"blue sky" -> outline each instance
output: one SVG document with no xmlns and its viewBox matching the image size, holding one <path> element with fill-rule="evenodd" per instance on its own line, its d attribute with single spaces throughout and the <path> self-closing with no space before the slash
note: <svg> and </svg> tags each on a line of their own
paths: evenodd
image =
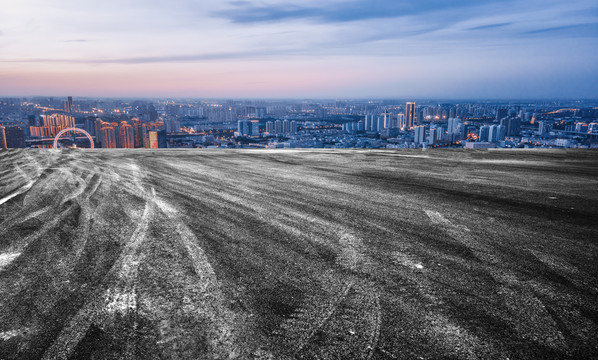
<svg viewBox="0 0 598 360">
<path fill-rule="evenodd" d="M 319 0 L 287 1 L 111 0 L 97 1 L 51 0 L 1 0 L 0 5 L 0 95 L 67 94 L 86 96 L 184 96 L 211 97 L 395 97 L 494 98 L 598 97 L 598 5 L 597 1 L 529 0 L 461 1 Z"/>
</svg>

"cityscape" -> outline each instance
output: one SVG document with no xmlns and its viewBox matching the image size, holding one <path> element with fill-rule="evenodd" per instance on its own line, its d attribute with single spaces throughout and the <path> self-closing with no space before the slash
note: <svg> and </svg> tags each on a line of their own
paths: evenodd
<svg viewBox="0 0 598 360">
<path fill-rule="evenodd" d="M 598 354 L 598 6 L 597 0 L 176 0 L 0 0 L 0 360 L 159 359 L 264 360 L 597 360 Z"/>
<path fill-rule="evenodd" d="M 89 148 L 261 148 L 271 149 L 292 148 L 424 149 L 429 148 L 456 148 L 477 149 L 500 148 L 565 148 L 569 149 L 598 148 L 598 100 L 556 101 L 498 101 L 454 102 L 379 100 L 186 100 L 156 99 L 126 100 L 64 97 L 0 98 L 0 148 Z"/>
</svg>

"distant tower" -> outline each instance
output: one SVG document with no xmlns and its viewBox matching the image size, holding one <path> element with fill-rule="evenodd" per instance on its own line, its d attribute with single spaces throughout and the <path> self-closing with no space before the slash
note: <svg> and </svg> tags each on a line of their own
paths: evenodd
<svg viewBox="0 0 598 360">
<path fill-rule="evenodd" d="M 67 101 L 66 108 L 67 113 L 71 114 L 73 111 L 73 105 L 72 96 L 68 96 Z"/>
<path fill-rule="evenodd" d="M 406 103 L 405 122 L 406 128 L 413 128 L 415 124 L 415 102 L 408 102 Z"/>
<path fill-rule="evenodd" d="M 387 128 L 390 127 L 389 124 L 389 114 L 386 108 L 385 107 L 384 116 L 383 128 Z"/>
</svg>

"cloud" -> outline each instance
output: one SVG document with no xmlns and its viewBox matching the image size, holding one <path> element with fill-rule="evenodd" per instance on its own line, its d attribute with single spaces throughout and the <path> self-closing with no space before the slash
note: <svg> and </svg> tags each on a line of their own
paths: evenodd
<svg viewBox="0 0 598 360">
<path fill-rule="evenodd" d="M 598 37 L 598 23 L 590 23 L 588 24 L 576 24 L 543 28 L 533 30 L 529 31 L 523 33 L 523 35 L 540 35 L 544 36 L 546 35 L 562 37 Z"/>
<path fill-rule="evenodd" d="M 232 8 L 218 11 L 214 14 L 236 23 L 248 23 L 271 22 L 296 19 L 310 19 L 323 22 L 343 22 L 373 19 L 393 18 L 412 15 L 457 9 L 461 9 L 480 3 L 473 0 L 450 1 L 436 0 L 403 1 L 393 0 L 351 0 L 353 1 L 327 3 L 326 5 L 317 5 L 307 6 L 303 5 L 275 4 L 267 6 L 261 4 L 257 5 L 246 1 L 237 1 L 228 3 Z M 499 3 L 507 0 L 492 0 L 484 3 Z"/>
<path fill-rule="evenodd" d="M 265 57 L 273 54 L 269 52 L 259 51 L 247 51 L 243 52 L 216 53 L 200 54 L 191 54 L 141 57 L 111 58 L 97 59 L 99 58 L 89 59 L 57 58 L 41 58 L 19 59 L 0 59 L 0 62 L 9 63 L 61 63 L 84 64 L 137 64 L 160 63 L 169 63 L 194 62 L 216 60 L 227 60 L 256 57 Z"/>
<path fill-rule="evenodd" d="M 506 22 L 504 23 L 500 23 L 484 25 L 473 27 L 472 27 L 467 30 L 482 30 L 500 28 L 505 27 L 513 24 L 513 22 Z"/>
</svg>

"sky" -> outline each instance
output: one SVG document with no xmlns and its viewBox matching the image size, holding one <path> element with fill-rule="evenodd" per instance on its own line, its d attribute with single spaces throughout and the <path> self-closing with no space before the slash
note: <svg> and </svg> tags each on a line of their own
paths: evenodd
<svg viewBox="0 0 598 360">
<path fill-rule="evenodd" d="M 594 0 L 405 0 L 238 0 L 234 1 L 218 0 L 0 0 L 0 96 L 54 95 L 127 97 L 276 98 L 440 98 L 446 99 L 598 98 L 598 2 Z"/>
</svg>

